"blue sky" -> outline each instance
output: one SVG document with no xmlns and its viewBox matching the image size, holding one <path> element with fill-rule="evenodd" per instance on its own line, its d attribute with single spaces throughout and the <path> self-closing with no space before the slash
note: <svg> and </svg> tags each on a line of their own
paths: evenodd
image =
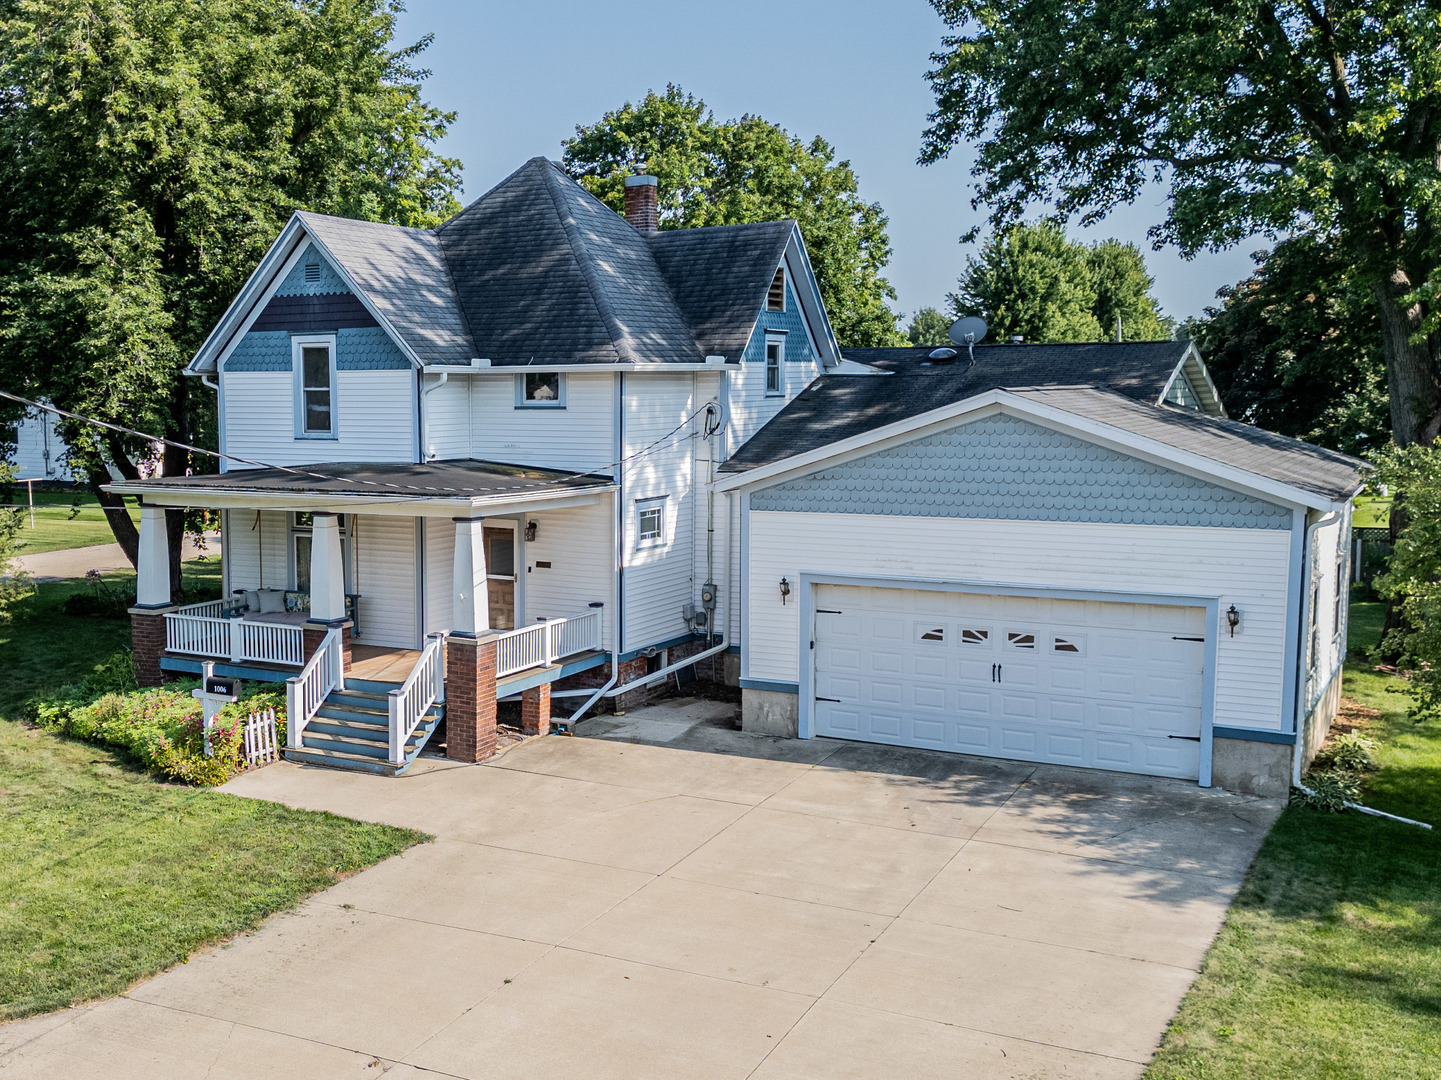
<svg viewBox="0 0 1441 1080">
<path fill-rule="evenodd" d="M 477 197 L 533 155 L 560 158 L 560 144 L 576 127 L 671 81 L 703 99 L 723 119 L 754 112 L 806 139 L 819 133 L 853 163 L 865 198 L 880 202 L 889 216 L 893 255 L 887 274 L 899 293 L 898 308 L 908 315 L 923 304 L 940 306 L 963 266 L 967 250 L 957 240 L 980 216 L 970 207 L 969 154 L 959 147 L 947 162 L 925 167 L 914 164 L 931 99 L 923 75 L 942 32 L 940 21 L 925 0 L 808 0 L 738 0 L 718 4 L 496 0 L 409 0 L 398 33 L 406 43 L 433 32 L 436 41 L 422 61 L 433 71 L 426 96 L 460 116 L 442 149 L 463 162 L 466 197 Z M 1144 233 L 1164 212 L 1164 192 L 1156 189 L 1083 236 L 1116 236 L 1143 246 L 1164 311 L 1177 318 L 1200 313 L 1221 285 L 1236 281 L 1250 271 L 1255 240 L 1224 253 L 1183 260 L 1173 251 L 1151 252 Z"/>
</svg>

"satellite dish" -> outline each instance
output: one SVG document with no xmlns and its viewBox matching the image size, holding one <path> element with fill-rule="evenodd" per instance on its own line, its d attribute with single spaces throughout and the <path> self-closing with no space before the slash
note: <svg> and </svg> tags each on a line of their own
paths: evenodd
<svg viewBox="0 0 1441 1080">
<path fill-rule="evenodd" d="M 988 330 L 987 322 L 978 317 L 968 317 L 957 320 L 950 326 L 948 334 L 951 341 L 958 345 L 972 346 L 984 339 Z"/>
</svg>

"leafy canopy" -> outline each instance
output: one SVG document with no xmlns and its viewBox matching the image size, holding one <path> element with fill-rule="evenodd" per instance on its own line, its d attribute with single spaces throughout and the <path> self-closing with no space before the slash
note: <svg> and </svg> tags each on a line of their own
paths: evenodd
<svg viewBox="0 0 1441 1080">
<path fill-rule="evenodd" d="M 389 46 L 399 5 L 385 0 L 106 0 L 5 0 L 0 25 L 0 65 L 6 74 L 0 104 L 0 320 L 0 381 L 30 396 L 187 442 L 215 435 L 210 391 L 191 391 L 178 374 L 295 208 L 414 225 L 432 225 L 454 211 L 459 165 L 432 150 L 453 117 L 423 102 L 416 57 L 429 41 L 396 50 Z M 89 473 L 93 487 L 107 479 L 106 460 L 130 474 L 143 446 L 69 423 L 63 431 L 77 467 Z M 166 473 L 214 467 L 168 450 Z M 133 553 L 133 525 L 119 512 L 109 515 L 119 539 Z"/>
<path fill-rule="evenodd" d="M 1068 239 L 1061 227 L 1050 220 L 1036 223 L 1014 223 L 991 234 L 977 255 L 969 257 L 956 291 L 947 296 L 953 317 L 978 316 L 987 319 L 991 341 L 1004 341 L 1017 336 L 1036 342 L 1095 341 L 1113 339 L 1118 316 L 1126 340 L 1169 339 L 1172 327 L 1149 292 L 1153 283 L 1138 248 L 1113 239 L 1090 246 Z"/>
<path fill-rule="evenodd" d="M 661 228 L 686 228 L 789 219 L 799 222 L 831 323 L 842 345 L 875 346 L 904 343 L 887 302 L 897 294 L 882 272 L 891 254 L 882 207 L 859 197 L 858 180 L 848 161 L 836 161 L 834 148 L 819 136 L 807 143 L 755 115 L 720 123 L 701 100 L 670 84 L 662 95 L 650 91 L 638 104 L 627 103 L 590 125 L 577 126 L 576 135 L 564 143 L 563 162 L 569 174 L 618 213 L 624 210 L 623 178 L 644 172 L 658 177 Z"/>
<path fill-rule="evenodd" d="M 1221 306 L 1207 308 L 1203 318 L 1187 322 L 1185 334 L 1196 339 L 1230 416 L 1276 432 L 1354 454 L 1380 448 L 1389 440 L 1385 372 L 1375 308 L 1347 273 L 1343 258 L 1328 246 L 1305 236 L 1282 242 L 1272 252 L 1259 254 L 1257 271 L 1238 284 L 1221 290 Z"/>
<path fill-rule="evenodd" d="M 1441 371 L 1431 288 L 1441 246 L 1441 24 L 1434 1 L 1398 0 L 1319 4 L 1311 0 L 1128 0 L 1078 5 L 1065 0 L 931 0 L 949 28 L 928 75 L 936 101 L 920 160 L 937 161 L 960 141 L 979 142 L 974 169 L 979 200 L 990 206 L 995 224 L 1018 219 L 1035 202 L 1051 204 L 1059 215 L 1094 221 L 1119 204 L 1133 202 L 1151 180 L 1169 184 L 1170 200 L 1152 235 L 1187 252 L 1223 248 L 1257 232 L 1275 239 L 1302 232 L 1334 243 L 1377 306 L 1388 367 L 1393 431 L 1398 442 L 1431 441 L 1441 429 Z"/>
<path fill-rule="evenodd" d="M 906 331 L 906 335 L 911 344 L 919 346 L 946 346 L 951 344 L 948 333 L 951 320 L 949 320 L 936 308 L 928 306 L 918 310 L 913 317 Z"/>
<path fill-rule="evenodd" d="M 1399 606 L 1402 618 L 1391 625 L 1380 647 L 1384 654 L 1396 656 L 1401 667 L 1412 672 L 1406 684 L 1418 716 L 1433 718 L 1441 714 L 1441 448 L 1414 446 L 1403 448 L 1391 447 L 1372 458 L 1377 467 L 1375 482 L 1384 485 L 1406 505 L 1406 522 L 1396 539 L 1387 570 L 1374 581 L 1378 593 Z"/>
</svg>

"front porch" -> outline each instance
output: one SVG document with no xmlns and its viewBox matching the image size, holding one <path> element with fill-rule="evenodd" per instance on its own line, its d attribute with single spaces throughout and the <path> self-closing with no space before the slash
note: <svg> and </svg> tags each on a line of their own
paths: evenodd
<svg viewBox="0 0 1441 1080">
<path fill-rule="evenodd" d="M 300 500 L 287 493 L 284 510 L 257 493 L 268 480 L 290 486 L 290 477 L 265 477 L 274 470 L 116 484 L 117 491 L 143 488 L 140 570 L 132 622 L 137 678 L 152 685 L 175 673 L 199 673 L 208 663 L 217 675 L 286 683 L 290 756 L 294 760 L 394 774 L 406 770 L 445 718 L 449 757 L 478 761 L 494 752 L 497 699 L 521 695 L 527 728 L 540 733 L 548 728 L 550 683 L 608 661 L 612 642 L 604 610 L 613 595 L 610 484 L 601 478 L 562 477 L 548 483 L 507 468 L 500 477 L 526 490 L 480 498 L 442 485 L 423 485 L 432 495 L 370 495 L 341 501 L 327 491 Z M 223 511 L 224 598 L 177 608 L 169 604 L 166 505 L 206 505 Z M 417 466 L 404 466 L 414 491 Z"/>
</svg>

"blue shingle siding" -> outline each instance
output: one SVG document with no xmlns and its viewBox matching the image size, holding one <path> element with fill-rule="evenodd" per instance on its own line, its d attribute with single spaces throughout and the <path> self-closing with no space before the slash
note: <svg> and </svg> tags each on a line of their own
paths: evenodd
<svg viewBox="0 0 1441 1080">
<path fill-rule="evenodd" d="M 337 333 L 337 371 L 374 370 L 404 370 L 412 366 L 384 330 L 377 327 L 341 329 Z M 284 331 L 251 331 L 239 343 L 224 365 L 225 372 L 245 372 L 290 371 L 292 367 L 291 333 Z"/>
<path fill-rule="evenodd" d="M 306 296 L 350 293 L 349 289 L 327 260 L 312 243 L 308 246 L 299 261 L 277 289 L 277 296 Z M 306 264 L 318 264 L 319 270 L 318 280 L 306 281 Z"/>
<path fill-rule="evenodd" d="M 997 415 L 752 493 L 753 510 L 1166 525 L 1285 529 L 1291 525 L 1291 510 L 1018 419 Z"/>
<path fill-rule="evenodd" d="M 799 305 L 787 276 L 785 284 L 786 294 L 786 312 L 762 310 L 756 327 L 742 357 L 743 362 L 763 363 L 765 359 L 765 330 L 782 330 L 787 332 L 785 358 L 787 362 L 813 362 L 817 359 L 813 354 Z"/>
</svg>

